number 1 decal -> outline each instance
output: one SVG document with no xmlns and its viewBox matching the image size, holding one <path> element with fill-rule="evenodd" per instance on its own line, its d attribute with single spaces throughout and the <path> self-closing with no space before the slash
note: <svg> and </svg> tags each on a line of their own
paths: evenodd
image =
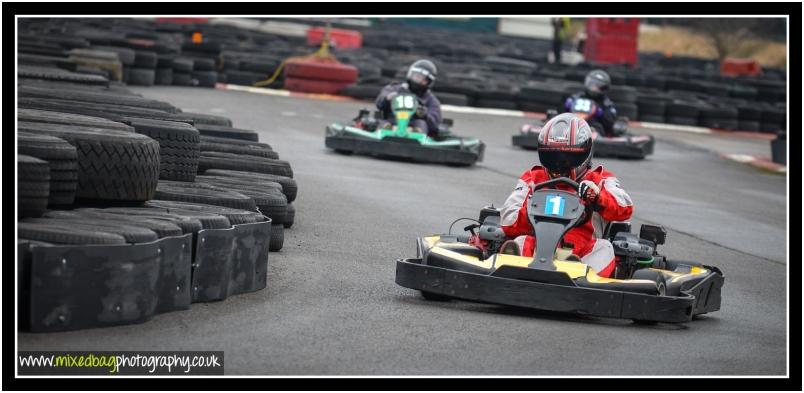
<svg viewBox="0 0 804 393">
<path fill-rule="evenodd" d="M 546 201 L 544 210 L 544 214 L 551 215 L 559 216 L 563 216 L 564 206 L 564 199 L 560 196 L 550 194 L 546 196 Z"/>
</svg>

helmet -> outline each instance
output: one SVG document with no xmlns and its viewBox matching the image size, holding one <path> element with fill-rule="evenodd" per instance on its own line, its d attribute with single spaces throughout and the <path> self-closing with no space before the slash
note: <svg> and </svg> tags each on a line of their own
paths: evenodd
<svg viewBox="0 0 804 393">
<path fill-rule="evenodd" d="M 421 96 L 429 90 L 436 80 L 437 70 L 435 64 L 428 60 L 422 59 L 413 63 L 408 70 L 406 77 L 408 88 L 414 93 L 419 96 Z"/>
<path fill-rule="evenodd" d="M 541 164 L 547 171 L 551 178 L 562 177 L 568 177 L 576 181 L 582 178 L 591 166 L 591 162 L 593 142 L 591 129 L 587 122 L 573 113 L 563 113 L 551 119 L 542 127 L 538 137 L 537 150 Z"/>
<path fill-rule="evenodd" d="M 601 97 L 611 84 L 611 78 L 605 71 L 598 69 L 590 72 L 587 75 L 584 82 L 587 94 L 593 97 Z"/>
</svg>

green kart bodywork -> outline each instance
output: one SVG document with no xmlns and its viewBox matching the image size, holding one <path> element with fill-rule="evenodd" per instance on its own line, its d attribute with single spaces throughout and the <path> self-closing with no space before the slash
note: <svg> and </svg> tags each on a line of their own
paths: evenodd
<svg viewBox="0 0 804 393">
<path fill-rule="evenodd" d="M 452 135 L 449 129 L 451 121 L 447 119 L 440 126 L 436 135 L 430 136 L 409 126 L 410 121 L 418 105 L 418 100 L 414 95 L 402 93 L 392 100 L 392 107 L 396 120 L 395 126 L 389 124 L 384 127 L 366 127 L 365 124 L 371 122 L 378 123 L 380 120 L 376 114 L 374 118 L 362 117 L 369 112 L 363 111 L 350 123 L 334 123 L 326 127 L 325 145 L 343 154 L 357 153 L 385 157 L 408 159 L 415 161 L 467 166 L 483 160 L 485 144 L 477 138 L 465 138 Z"/>
</svg>

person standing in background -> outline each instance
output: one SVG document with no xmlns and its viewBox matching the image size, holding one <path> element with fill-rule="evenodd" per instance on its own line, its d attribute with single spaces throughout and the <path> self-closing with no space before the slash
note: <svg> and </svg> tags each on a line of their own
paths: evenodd
<svg viewBox="0 0 804 393">
<path fill-rule="evenodd" d="M 553 40 L 554 64 L 561 64 L 561 52 L 562 44 L 566 36 L 570 26 L 569 18 L 565 17 L 560 17 L 556 18 L 552 18 L 551 20 L 553 27 L 554 32 L 553 36 Z"/>
</svg>

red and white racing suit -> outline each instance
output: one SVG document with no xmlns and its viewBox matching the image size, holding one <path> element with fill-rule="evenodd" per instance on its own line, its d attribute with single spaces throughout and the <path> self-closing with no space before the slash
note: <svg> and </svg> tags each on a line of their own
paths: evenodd
<svg viewBox="0 0 804 393">
<path fill-rule="evenodd" d="M 633 205 L 630 197 L 621 186 L 615 175 L 600 166 L 587 172 L 578 182 L 585 180 L 593 181 L 599 187 L 600 192 L 596 202 L 597 208 L 591 219 L 582 225 L 572 229 L 565 234 L 563 241 L 574 244 L 573 252 L 580 257 L 582 261 L 603 277 L 610 277 L 614 270 L 614 249 L 607 239 L 599 239 L 594 235 L 601 236 L 607 222 L 629 220 L 632 214 Z M 512 192 L 506 200 L 501 210 L 501 225 L 505 234 L 519 244 L 523 256 L 534 256 L 536 241 L 527 214 L 527 207 L 534 185 L 550 180 L 547 170 L 540 166 L 536 166 L 523 173 Z M 553 188 L 574 192 L 572 188 L 564 184 L 560 184 Z"/>
</svg>

